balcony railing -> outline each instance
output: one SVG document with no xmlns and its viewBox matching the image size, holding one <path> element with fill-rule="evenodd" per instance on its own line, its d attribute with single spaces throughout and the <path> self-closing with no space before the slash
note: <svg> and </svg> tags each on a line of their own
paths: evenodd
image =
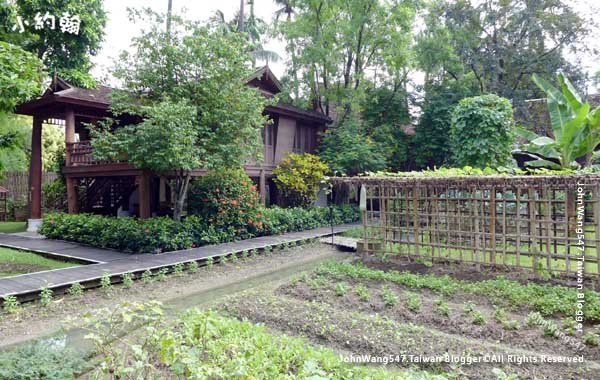
<svg viewBox="0 0 600 380">
<path fill-rule="evenodd" d="M 90 141 L 84 141 L 72 143 L 67 143 L 66 148 L 68 153 L 69 159 L 66 166 L 87 166 L 114 163 L 114 161 L 106 160 L 98 160 L 94 158 L 93 152 L 93 148 Z"/>
</svg>

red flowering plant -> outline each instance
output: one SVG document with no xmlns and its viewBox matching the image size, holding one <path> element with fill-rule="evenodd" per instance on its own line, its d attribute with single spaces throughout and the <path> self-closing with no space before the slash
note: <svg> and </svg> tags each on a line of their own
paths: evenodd
<svg viewBox="0 0 600 380">
<path fill-rule="evenodd" d="M 188 199 L 188 214 L 198 216 L 207 224 L 223 228 L 232 228 L 239 232 L 240 238 L 247 238 L 261 234 L 264 223 L 262 214 L 260 210 L 260 197 L 253 182 L 242 169 L 223 169 L 208 172 L 205 176 L 199 177 L 192 182 Z"/>
</svg>

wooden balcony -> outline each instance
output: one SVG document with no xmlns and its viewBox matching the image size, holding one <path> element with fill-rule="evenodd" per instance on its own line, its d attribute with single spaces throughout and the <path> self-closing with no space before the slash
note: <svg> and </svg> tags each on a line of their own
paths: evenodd
<svg viewBox="0 0 600 380">
<path fill-rule="evenodd" d="M 85 141 L 70 143 L 66 143 L 67 157 L 67 166 L 87 166 L 102 165 L 118 163 L 114 161 L 108 160 L 98 160 L 94 158 L 93 152 L 93 148 L 90 141 Z"/>
</svg>

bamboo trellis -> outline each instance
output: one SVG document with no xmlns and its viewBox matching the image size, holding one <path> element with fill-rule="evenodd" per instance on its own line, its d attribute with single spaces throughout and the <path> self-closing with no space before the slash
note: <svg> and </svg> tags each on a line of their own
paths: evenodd
<svg viewBox="0 0 600 380">
<path fill-rule="evenodd" d="M 479 269 L 484 265 L 526 268 L 538 274 L 560 274 L 574 277 L 579 273 L 587 277 L 598 277 L 600 265 L 600 175 L 572 175 L 568 176 L 497 176 L 475 177 L 339 177 L 331 179 L 335 183 L 348 183 L 354 186 L 366 188 L 366 208 L 364 215 L 364 254 L 430 263 L 454 261 L 472 263 Z"/>
</svg>

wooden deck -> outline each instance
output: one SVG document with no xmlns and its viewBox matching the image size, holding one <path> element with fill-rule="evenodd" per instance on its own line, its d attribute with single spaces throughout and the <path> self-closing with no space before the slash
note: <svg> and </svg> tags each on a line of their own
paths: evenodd
<svg viewBox="0 0 600 380">
<path fill-rule="evenodd" d="M 106 274 L 110 276 L 113 283 L 121 282 L 121 275 L 125 273 L 133 273 L 137 279 L 146 270 L 152 271 L 163 268 L 171 270 L 173 266 L 180 263 L 185 264 L 196 260 L 200 266 L 205 265 L 207 258 L 212 257 L 216 263 L 224 256 L 236 254 L 253 249 L 259 250 L 269 247 L 274 247 L 284 243 L 296 242 L 308 239 L 330 236 L 332 231 L 331 226 L 316 229 L 271 236 L 260 237 L 233 242 L 159 254 L 130 254 L 84 246 L 75 243 L 44 239 L 36 239 L 5 234 L 0 234 L 0 246 L 29 250 L 52 256 L 73 259 L 84 262 L 92 262 L 93 264 L 76 267 L 38 272 L 3 278 L 0 278 L 0 298 L 11 295 L 16 296 L 23 302 L 35 299 L 42 288 L 47 287 L 60 293 L 77 281 L 86 288 L 98 286 L 100 278 Z M 355 224 L 334 226 L 333 232 L 337 234 L 356 226 Z"/>
</svg>

